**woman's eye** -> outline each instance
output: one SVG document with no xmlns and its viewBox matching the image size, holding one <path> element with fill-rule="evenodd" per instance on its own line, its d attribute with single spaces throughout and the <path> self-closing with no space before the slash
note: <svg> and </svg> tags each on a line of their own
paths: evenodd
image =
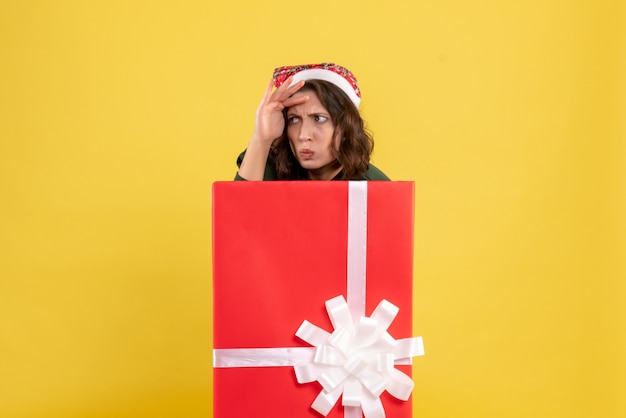
<svg viewBox="0 0 626 418">
<path fill-rule="evenodd" d="M 315 119 L 313 119 L 317 122 L 324 122 L 328 120 L 329 119 L 325 116 L 319 115 L 315 115 Z"/>
<path fill-rule="evenodd" d="M 299 118 L 295 116 L 291 116 L 290 118 L 289 116 L 287 120 L 288 124 L 293 124 L 299 122 Z"/>
</svg>

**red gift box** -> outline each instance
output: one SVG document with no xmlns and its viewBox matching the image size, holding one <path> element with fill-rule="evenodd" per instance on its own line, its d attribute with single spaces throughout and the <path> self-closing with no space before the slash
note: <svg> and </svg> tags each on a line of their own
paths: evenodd
<svg viewBox="0 0 626 418">
<path fill-rule="evenodd" d="M 311 405 L 323 388 L 318 382 L 302 384 L 297 381 L 291 362 L 302 362 L 299 352 L 313 353 L 316 349 L 295 335 L 304 319 L 331 333 L 334 329 L 324 304 L 338 295 L 345 297 L 354 318 L 371 314 L 383 298 L 400 309 L 387 331 L 395 339 L 411 337 L 412 299 L 414 188 L 413 182 L 276 182 L 218 182 L 213 184 L 214 382 L 214 418 L 223 418 L 296 416 L 301 417 L 322 417 Z M 394 418 L 411 417 L 411 402 L 402 401 L 384 392 L 379 396 L 386 415 Z M 342 405 L 341 398 L 326 416 L 333 418 L 361 416 L 361 410 Z M 278 364 L 269 366 L 243 349 L 270 349 Z M 224 352 L 241 353 L 239 365 L 219 360 Z M 412 367 L 396 363 L 395 368 L 410 376 Z"/>
</svg>

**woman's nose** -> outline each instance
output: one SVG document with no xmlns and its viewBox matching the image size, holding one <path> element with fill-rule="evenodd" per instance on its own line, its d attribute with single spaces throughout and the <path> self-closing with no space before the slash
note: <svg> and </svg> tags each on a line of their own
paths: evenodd
<svg viewBox="0 0 626 418">
<path fill-rule="evenodd" d="M 309 122 L 305 119 L 300 123 L 299 137 L 298 135 L 299 140 L 303 141 L 307 141 L 311 140 L 311 127 Z"/>
</svg>

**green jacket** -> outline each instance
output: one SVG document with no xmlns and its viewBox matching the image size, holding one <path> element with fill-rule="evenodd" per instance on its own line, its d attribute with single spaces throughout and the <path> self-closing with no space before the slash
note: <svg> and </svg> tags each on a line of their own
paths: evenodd
<svg viewBox="0 0 626 418">
<path fill-rule="evenodd" d="M 383 172 L 370 163 L 368 169 L 361 179 L 362 180 L 370 181 L 371 180 L 381 180 L 390 181 L 390 178 L 386 176 Z M 277 180 L 277 175 L 275 169 L 273 160 L 271 156 L 269 156 L 265 168 L 264 176 L 263 180 Z M 237 166 L 240 167 L 242 161 L 245 154 L 245 151 L 238 156 L 237 162 Z M 345 177 L 341 171 L 333 180 L 345 180 Z M 237 173 L 234 180 L 246 180 Z"/>
</svg>

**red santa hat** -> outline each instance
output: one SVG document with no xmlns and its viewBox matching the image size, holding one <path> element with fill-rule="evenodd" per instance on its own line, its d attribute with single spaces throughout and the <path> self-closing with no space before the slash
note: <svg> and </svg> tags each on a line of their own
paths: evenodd
<svg viewBox="0 0 626 418">
<path fill-rule="evenodd" d="M 302 80 L 310 80 L 315 79 L 327 81 L 335 85 L 345 92 L 358 109 L 361 96 L 357 81 L 353 74 L 346 68 L 333 63 L 323 63 L 319 64 L 311 64 L 292 66 L 287 66 L 276 68 L 273 75 L 275 87 L 280 87 L 289 76 L 293 76 L 292 85 Z"/>
</svg>

